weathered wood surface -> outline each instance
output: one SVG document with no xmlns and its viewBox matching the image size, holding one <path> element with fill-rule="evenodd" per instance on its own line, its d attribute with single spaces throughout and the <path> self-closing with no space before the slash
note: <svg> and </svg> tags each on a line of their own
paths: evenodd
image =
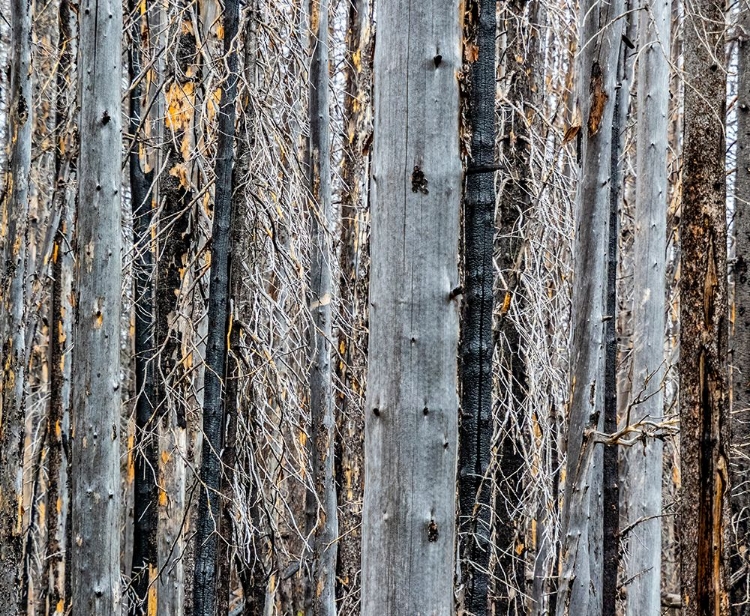
<svg viewBox="0 0 750 616">
<path fill-rule="evenodd" d="M 0 266 L 0 384 L 0 546 L 0 596 L 5 598 L 0 604 L 0 615 L 5 616 L 19 614 L 22 608 L 18 603 L 23 598 L 17 593 L 22 552 L 22 512 L 19 502 L 22 497 L 22 477 L 25 411 L 26 343 L 26 279 L 27 237 L 32 136 L 31 25 L 31 0 L 13 0 L 10 4 L 11 44 L 9 107 L 9 159 L 2 189 L 0 217 L 0 238 L 2 242 L 2 262 Z"/>
<path fill-rule="evenodd" d="M 633 276 L 634 292 L 632 314 L 632 378 L 626 423 L 633 425 L 643 420 L 661 422 L 664 414 L 666 259 L 668 186 L 667 181 L 667 135 L 669 104 L 671 3 L 667 0 L 651 0 L 648 9 L 640 12 L 637 89 L 636 180 Z M 625 578 L 628 582 L 626 612 L 630 616 L 658 616 L 661 612 L 661 559 L 662 463 L 663 441 L 657 438 L 646 438 L 624 451 L 626 468 L 625 496 L 627 507 L 624 527 L 629 529 L 626 538 Z"/>
<path fill-rule="evenodd" d="M 77 294 L 72 373 L 71 433 L 72 441 L 72 612 L 79 616 L 119 616 L 121 602 L 120 573 L 120 533 L 114 532 L 119 526 L 120 484 L 120 349 L 121 239 L 121 69 L 122 4 L 113 0 L 85 0 L 80 7 L 80 137 L 78 214 L 75 243 L 76 253 L 75 290 Z"/>
<path fill-rule="evenodd" d="M 577 64 L 576 119 L 580 125 L 578 134 L 580 157 L 579 181 L 575 207 L 574 272 L 572 305 L 571 380 L 572 389 L 567 440 L 567 461 L 562 521 L 561 575 L 558 586 L 557 616 L 596 616 L 602 611 L 602 560 L 603 538 L 602 471 L 603 447 L 591 438 L 591 430 L 603 430 L 606 361 L 605 354 L 606 304 L 611 177 L 612 129 L 616 96 L 615 90 L 622 24 L 616 17 L 622 13 L 622 2 L 601 3 L 596 0 L 584 0 L 579 7 L 579 50 Z"/>
<path fill-rule="evenodd" d="M 461 175 L 458 134 L 459 104 L 457 73 L 461 66 L 460 44 L 461 16 L 458 6 L 446 0 L 399 0 L 378 6 L 378 32 L 375 53 L 375 117 L 372 192 L 372 262 L 370 296 L 370 334 L 366 420 L 362 574 L 362 615 L 367 616 L 444 616 L 452 613 L 455 539 L 455 484 L 458 404 L 457 385 L 458 308 L 453 292 L 458 286 L 458 254 Z"/>
<path fill-rule="evenodd" d="M 311 314 L 309 383 L 310 387 L 310 442 L 313 481 L 316 492 L 308 494 L 308 532 L 314 531 L 313 542 L 312 583 L 308 585 L 308 614 L 316 616 L 336 616 L 336 572 L 338 525 L 338 508 L 335 477 L 335 438 L 336 426 L 334 413 L 331 358 L 333 281 L 332 276 L 332 262 L 335 257 L 332 241 L 333 208 L 331 182 L 329 87 L 329 0 L 310 0 L 310 42 L 312 53 L 309 75 L 309 116 L 310 126 L 308 160 L 308 177 L 311 196 L 310 229 L 312 242 L 311 253 L 309 306 Z"/>
</svg>

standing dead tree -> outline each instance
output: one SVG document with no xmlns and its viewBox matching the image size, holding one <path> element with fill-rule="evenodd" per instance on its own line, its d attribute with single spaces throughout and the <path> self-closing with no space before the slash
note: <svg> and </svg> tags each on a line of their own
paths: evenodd
<svg viewBox="0 0 750 616">
<path fill-rule="evenodd" d="M 378 34 L 374 65 L 374 128 L 369 352 L 365 450 L 365 485 L 362 558 L 362 615 L 451 614 L 453 603 L 455 527 L 455 479 L 457 439 L 458 253 L 461 170 L 459 151 L 459 90 L 456 74 L 461 64 L 461 22 L 455 4 L 446 0 L 381 4 L 378 9 Z"/>
<path fill-rule="evenodd" d="M 682 482 L 680 521 L 681 575 L 683 612 L 685 616 L 725 615 L 728 609 L 724 561 L 725 557 L 724 524 L 728 506 L 728 417 L 727 346 L 728 328 L 727 297 L 727 245 L 725 189 L 725 135 L 726 83 L 724 37 L 724 3 L 717 0 L 690 0 L 685 3 L 684 46 L 684 69 L 685 75 L 682 209 L 680 223 L 681 248 L 679 401 L 680 417 L 680 459 Z"/>
<path fill-rule="evenodd" d="M 78 211 L 75 240 L 76 256 L 75 289 L 77 293 L 72 372 L 71 432 L 72 442 L 72 491 L 71 500 L 73 551 L 71 557 L 72 611 L 81 616 L 115 616 L 120 610 L 120 533 L 112 531 L 119 528 L 120 494 L 120 327 L 121 290 L 121 196 L 120 165 L 122 145 L 120 103 L 122 6 L 118 0 L 93 1 L 87 0 L 80 6 L 80 137 Z"/>
<path fill-rule="evenodd" d="M 12 0 L 11 5 L 11 49 L 9 107 L 9 158 L 0 207 L 0 238 L 2 242 L 2 263 L 0 267 L 0 379 L 0 528 L 0 596 L 4 598 L 0 612 L 1 616 L 13 616 L 25 610 L 19 590 L 19 577 L 22 554 L 23 512 L 22 505 L 24 446 L 26 362 L 26 271 L 28 231 L 29 187 L 32 147 L 32 91 L 31 68 L 32 18 L 30 0 Z"/>
</svg>

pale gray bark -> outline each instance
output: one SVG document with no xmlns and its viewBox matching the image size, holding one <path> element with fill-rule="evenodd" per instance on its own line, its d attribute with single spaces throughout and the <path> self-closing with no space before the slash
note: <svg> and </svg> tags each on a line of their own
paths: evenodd
<svg viewBox="0 0 750 616">
<path fill-rule="evenodd" d="M 334 616 L 336 612 L 335 597 L 338 524 L 335 476 L 335 424 L 332 382 L 331 349 L 332 331 L 332 300 L 333 290 L 331 262 L 334 257 L 330 229 L 333 217 L 331 185 L 330 150 L 328 0 L 310 0 L 310 17 L 312 56 L 309 77 L 310 83 L 309 106 L 310 128 L 308 161 L 312 209 L 310 214 L 312 245 L 310 277 L 310 310 L 312 315 L 310 384 L 310 404 L 311 420 L 310 443 L 315 493 L 308 494 L 308 530 L 314 530 L 313 545 L 313 582 L 306 588 L 310 598 L 308 612 L 317 616 Z M 323 509 L 318 513 L 318 500 Z"/>
<path fill-rule="evenodd" d="M 602 608 L 602 447 L 590 439 L 590 431 L 603 429 L 606 360 L 605 351 L 606 302 L 611 178 L 612 126 L 616 95 L 615 90 L 622 24 L 617 18 L 622 12 L 622 0 L 604 3 L 593 0 L 583 0 L 580 5 L 579 43 L 576 114 L 579 124 L 580 174 L 575 208 L 574 271 L 572 307 L 571 381 L 572 385 L 567 441 L 567 462 L 562 523 L 561 575 L 558 587 L 557 616 L 599 616 Z"/>
<path fill-rule="evenodd" d="M 457 384 L 458 310 L 456 298 L 461 180 L 458 133 L 459 107 L 457 72 L 461 66 L 460 43 L 460 13 L 454 3 L 447 0 L 404 0 L 382 3 L 378 8 L 378 35 L 375 54 L 375 120 L 372 186 L 372 217 L 369 356 L 366 419 L 362 573 L 362 616 L 443 616 L 453 613 L 453 590 L 455 535 L 455 483 L 458 409 Z"/>
<path fill-rule="evenodd" d="M 77 294 L 72 373 L 71 435 L 72 439 L 72 612 L 78 616 L 120 616 L 120 552 L 119 513 L 120 491 L 120 385 L 121 207 L 121 99 L 120 95 L 122 16 L 121 2 L 114 0 L 85 0 L 80 6 L 80 132 L 79 181 L 75 284 Z"/>
<path fill-rule="evenodd" d="M 11 0 L 11 49 L 9 115 L 9 171 L 3 191 L 0 219 L 0 237 L 2 241 L 2 262 L 0 266 L 0 394 L 0 535 L 0 604 L 1 616 L 13 616 L 26 606 L 16 605 L 21 598 L 17 595 L 22 549 L 23 511 L 21 507 L 25 410 L 24 388 L 26 361 L 26 279 L 27 235 L 32 138 L 31 27 L 31 0 Z"/>
<path fill-rule="evenodd" d="M 645 419 L 659 422 L 663 417 L 663 393 L 665 330 L 667 181 L 667 137 L 670 69 L 669 64 L 671 4 L 668 0 L 652 0 L 647 10 L 641 10 L 639 30 L 641 49 L 639 53 L 636 154 L 636 177 L 633 279 L 634 298 L 632 312 L 632 381 L 626 422 L 631 425 Z M 627 468 L 626 491 L 627 508 L 625 578 L 628 582 L 626 612 L 630 616 L 658 616 L 661 612 L 661 487 L 663 440 L 649 437 L 625 450 Z"/>
</svg>

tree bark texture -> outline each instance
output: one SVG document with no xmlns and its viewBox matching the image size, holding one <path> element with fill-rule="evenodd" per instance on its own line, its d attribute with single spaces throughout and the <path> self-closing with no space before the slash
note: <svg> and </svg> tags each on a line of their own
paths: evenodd
<svg viewBox="0 0 750 616">
<path fill-rule="evenodd" d="M 59 60 L 55 76 L 57 88 L 56 112 L 55 187 L 52 199 L 53 215 L 58 219 L 51 258 L 50 319 L 49 382 L 50 400 L 47 420 L 48 466 L 46 552 L 42 578 L 43 590 L 46 597 L 37 614 L 61 616 L 66 613 L 70 603 L 66 580 L 70 573 L 66 537 L 70 522 L 68 485 L 71 363 L 70 358 L 74 306 L 71 302 L 73 259 L 70 248 L 75 207 L 75 196 L 72 189 L 76 173 L 77 144 L 74 135 L 76 34 L 77 24 L 74 6 L 69 0 L 61 0 L 58 13 L 59 31 Z"/>
<path fill-rule="evenodd" d="M 78 616 L 120 616 L 120 537 L 119 528 L 120 482 L 120 385 L 121 205 L 120 183 L 121 137 L 120 102 L 122 16 L 122 3 L 111 0 L 83 0 L 80 10 L 80 139 L 78 211 L 75 246 L 76 250 L 75 290 L 77 294 L 73 352 L 71 433 L 72 439 L 72 611 Z"/>
<path fill-rule="evenodd" d="M 133 293 L 135 301 L 134 364 L 136 401 L 135 408 L 133 534 L 133 552 L 131 566 L 131 583 L 134 596 L 129 606 L 130 616 L 140 616 L 148 613 L 149 593 L 156 599 L 156 578 L 158 563 L 157 537 L 158 507 L 157 470 L 159 465 L 155 438 L 154 405 L 156 401 L 154 387 L 154 317 L 151 225 L 152 215 L 152 202 L 151 185 L 153 173 L 145 173 L 140 161 L 141 141 L 139 133 L 143 118 L 141 110 L 142 87 L 140 79 L 142 38 L 142 20 L 137 3 L 130 1 L 130 13 L 138 16 L 132 24 L 129 51 L 129 69 L 131 82 L 135 83 L 130 95 L 129 131 L 132 140 L 129 157 L 129 168 L 133 222 L 133 242 L 135 257 L 133 268 Z"/>
<path fill-rule="evenodd" d="M 641 421 L 661 422 L 664 414 L 667 216 L 668 195 L 667 174 L 668 117 L 669 107 L 671 1 L 652 0 L 647 11 L 641 11 L 639 29 L 640 49 L 638 53 L 635 221 L 633 250 L 632 377 L 626 425 L 634 425 Z M 624 526 L 630 530 L 625 538 L 627 556 L 624 577 L 628 580 L 626 610 L 627 616 L 657 616 L 661 614 L 662 468 L 663 440 L 656 438 L 645 438 L 625 450 L 627 515 Z"/>
<path fill-rule="evenodd" d="M 725 141 L 726 75 L 724 65 L 724 3 L 717 0 L 690 0 L 685 4 L 684 47 L 685 86 L 682 207 L 680 224 L 681 252 L 679 398 L 681 432 L 680 453 L 682 488 L 680 518 L 681 577 L 683 614 L 687 616 L 719 616 L 727 613 L 728 605 L 725 582 L 724 518 L 728 504 L 727 430 L 727 339 L 728 331 L 726 261 Z"/>
<path fill-rule="evenodd" d="M 730 590 L 731 613 L 737 616 L 750 616 L 750 492 L 747 481 L 750 474 L 750 394 L 750 279 L 748 275 L 750 259 L 750 7 L 742 2 L 741 23 L 744 32 L 738 41 L 737 160 L 736 164 L 734 233 L 736 259 L 734 266 L 734 304 L 731 345 L 732 353 L 732 403 L 731 424 L 732 454 L 730 466 L 732 483 L 731 499 L 733 538 L 730 563 L 732 584 Z"/>
<path fill-rule="evenodd" d="M 201 483 L 195 544 L 196 548 L 193 594 L 194 600 L 193 608 L 195 616 L 214 616 L 217 592 L 217 548 L 220 507 L 221 453 L 223 446 L 225 381 L 227 361 L 227 336 L 230 316 L 229 293 L 232 204 L 236 93 L 237 89 L 237 37 L 239 25 L 239 4 L 237 0 L 225 0 L 223 17 L 224 47 L 226 66 L 218 114 L 218 134 L 215 169 L 215 187 L 211 245 L 211 259 L 203 414 L 203 434 L 200 476 Z"/>
<path fill-rule="evenodd" d="M 492 418 L 493 293 L 494 287 L 494 232 L 495 196 L 494 173 L 490 171 L 473 173 L 472 168 L 493 166 L 495 155 L 496 122 L 495 118 L 496 56 L 495 40 L 497 27 L 495 0 L 481 0 L 471 6 L 475 10 L 477 58 L 471 65 L 471 91 L 468 115 L 472 133 L 471 148 L 464 197 L 464 306 L 461 347 L 461 416 L 459 438 L 459 466 L 458 479 L 460 556 L 464 589 L 464 606 L 470 613 L 480 616 L 488 614 L 489 568 L 491 523 L 491 482 L 488 473 L 491 458 Z"/>
<path fill-rule="evenodd" d="M 310 0 L 310 24 L 312 55 L 310 67 L 309 113 L 310 127 L 308 161 L 311 198 L 310 227 L 312 241 L 310 275 L 310 308 L 312 320 L 310 336 L 311 365 L 309 374 L 311 423 L 309 444 L 312 456 L 312 469 L 315 492 L 308 495 L 308 532 L 314 530 L 313 543 L 312 581 L 307 590 L 313 596 L 309 612 L 315 616 L 336 616 L 335 602 L 338 523 L 338 508 L 335 479 L 335 423 L 332 382 L 331 350 L 332 330 L 332 298 L 334 293 L 331 268 L 335 256 L 331 240 L 331 227 L 333 216 L 331 185 L 331 154 L 330 149 L 328 0 Z"/>
<path fill-rule="evenodd" d="M 9 158 L 0 215 L 0 237 L 2 241 L 2 257 L 0 285 L 0 397 L 0 523 L 0 596 L 5 598 L 0 604 L 0 616 L 12 616 L 22 613 L 26 605 L 20 605 L 19 580 L 22 552 L 23 514 L 22 500 L 26 362 L 26 268 L 28 233 L 29 189 L 32 143 L 31 21 L 31 0 L 11 0 L 11 47 L 9 109 Z"/>
<path fill-rule="evenodd" d="M 364 489 L 364 393 L 367 357 L 367 283 L 366 263 L 369 245 L 366 238 L 368 203 L 369 141 L 372 137 L 371 104 L 373 37 L 372 26 L 373 0 L 356 0 L 350 4 L 348 17 L 346 85 L 344 103 L 345 157 L 342 163 L 342 180 L 346 188 L 342 198 L 340 221 L 339 285 L 338 290 L 340 310 L 338 348 L 341 358 L 338 364 L 338 379 L 349 392 L 338 393 L 338 436 L 336 444 L 336 469 L 339 509 L 339 534 L 336 577 L 338 585 L 337 596 L 339 613 L 348 615 L 358 610 L 358 591 L 360 587 L 362 520 L 362 500 Z"/>
<path fill-rule="evenodd" d="M 603 533 L 602 472 L 603 448 L 591 438 L 592 431 L 603 430 L 606 369 L 605 339 L 611 180 L 612 130 L 616 94 L 615 90 L 622 25 L 616 18 L 621 15 L 623 6 L 620 0 L 605 4 L 592 0 L 585 0 L 580 4 L 577 99 L 576 106 L 580 159 L 578 189 L 575 206 L 574 271 L 572 306 L 571 381 L 572 392 L 569 411 L 565 489 L 563 498 L 561 568 L 556 607 L 558 616 L 596 616 L 602 611 L 602 568 Z"/>
<path fill-rule="evenodd" d="M 187 556 L 188 515 L 185 510 L 187 500 L 186 489 L 187 478 L 188 440 L 186 367 L 183 346 L 180 312 L 184 274 L 188 267 L 190 250 L 192 245 L 190 207 L 194 194 L 191 188 L 189 162 L 195 143 L 194 139 L 197 99 L 196 90 L 199 86 L 199 65 L 192 7 L 180 3 L 169 8 L 166 21 L 174 26 L 177 43 L 174 49 L 167 49 L 168 58 L 165 62 L 168 72 L 163 101 L 165 112 L 162 128 L 164 147 L 158 155 L 157 169 L 165 168 L 158 178 L 157 190 L 160 207 L 157 214 L 156 281 L 154 304 L 155 376 L 155 407 L 158 435 L 158 507 L 157 536 L 158 570 L 171 573 L 159 576 L 157 591 L 158 612 L 178 616 L 188 613 L 191 596 L 187 571 L 190 560 Z M 159 37 L 163 21 L 159 9 L 155 9 L 150 29 Z M 166 43 L 157 40 L 158 49 Z"/>
<path fill-rule="evenodd" d="M 455 541 L 455 485 L 458 399 L 457 390 L 458 308 L 454 291 L 458 286 L 458 256 L 461 171 L 458 134 L 459 106 L 457 74 L 460 67 L 461 16 L 457 6 L 445 0 L 402 0 L 381 4 L 378 9 L 378 39 L 375 51 L 375 120 L 373 161 L 369 363 L 366 419 L 362 573 L 362 616 L 429 616 L 452 614 Z"/>
</svg>

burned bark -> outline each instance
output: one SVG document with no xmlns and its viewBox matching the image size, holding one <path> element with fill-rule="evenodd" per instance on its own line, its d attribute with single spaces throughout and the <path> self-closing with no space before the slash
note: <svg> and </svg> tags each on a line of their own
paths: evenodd
<svg viewBox="0 0 750 616">
<path fill-rule="evenodd" d="M 220 515 L 221 453 L 224 443 L 225 402 L 227 358 L 227 335 L 229 330 L 230 310 L 229 300 L 233 174 L 237 79 L 237 37 L 239 25 L 239 1 L 225 0 L 223 17 L 224 47 L 226 66 L 218 114 L 218 135 L 215 168 L 215 186 L 211 244 L 211 263 L 209 292 L 203 415 L 203 436 L 200 474 L 201 490 L 195 539 L 195 564 L 193 594 L 194 616 L 214 616 L 217 594 L 217 530 Z"/>
<path fill-rule="evenodd" d="M 725 137 L 726 75 L 724 65 L 724 3 L 716 0 L 691 0 L 685 5 L 684 48 L 684 70 L 690 82 L 685 86 L 682 206 L 680 224 L 681 250 L 679 397 L 680 420 L 680 457 L 682 484 L 680 523 L 681 570 L 683 614 L 687 616 L 725 615 L 728 610 L 725 577 L 724 517 L 728 506 L 727 421 L 728 390 L 727 375 L 727 340 L 728 336 L 725 177 Z M 692 86 L 700 83 L 700 91 Z"/>
</svg>

